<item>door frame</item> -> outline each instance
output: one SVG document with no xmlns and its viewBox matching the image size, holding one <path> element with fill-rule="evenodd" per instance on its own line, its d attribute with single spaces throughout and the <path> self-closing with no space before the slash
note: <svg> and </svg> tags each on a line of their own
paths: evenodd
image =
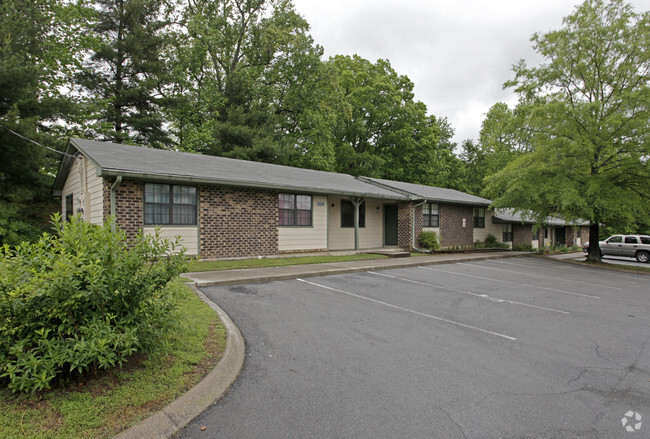
<svg viewBox="0 0 650 439">
<path fill-rule="evenodd" d="M 399 225 L 398 204 L 394 203 L 383 203 L 382 210 L 383 208 L 382 223 L 383 223 L 382 238 L 383 247 L 392 246 L 398 246 L 399 242 L 399 235 L 398 237 Z M 386 206 L 390 206 L 395 208 L 396 217 L 395 226 L 395 244 L 387 244 L 386 241 L 387 226 L 386 223 Z"/>
</svg>

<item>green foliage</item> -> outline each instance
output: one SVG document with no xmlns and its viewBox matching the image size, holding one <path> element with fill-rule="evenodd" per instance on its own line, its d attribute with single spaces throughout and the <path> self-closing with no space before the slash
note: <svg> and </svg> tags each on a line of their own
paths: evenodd
<svg viewBox="0 0 650 439">
<path fill-rule="evenodd" d="M 172 103 L 160 93 L 172 82 L 166 61 L 162 56 L 167 38 L 171 9 L 166 0 L 96 0 L 93 5 L 94 14 L 90 17 L 86 31 L 89 35 L 83 68 L 75 75 L 76 83 L 92 96 L 92 100 L 86 99 L 88 117 L 83 126 L 94 134 L 118 143 L 122 143 L 130 140 L 154 147 L 162 147 L 172 143 L 163 127 L 162 107 Z"/>
<path fill-rule="evenodd" d="M 174 54 L 176 91 L 180 96 L 179 106 L 170 109 L 169 113 L 182 149 L 235 158 L 286 164 L 296 152 L 297 125 L 307 120 L 304 113 L 313 109 L 315 104 L 309 99 L 318 89 L 316 80 L 321 63 L 322 48 L 315 46 L 308 32 L 309 25 L 295 10 L 292 3 L 286 0 L 222 1 L 198 0 L 189 3 L 183 12 L 185 28 L 177 37 L 177 49 Z"/>
<path fill-rule="evenodd" d="M 506 243 L 498 241 L 496 237 L 492 234 L 487 234 L 485 241 L 478 241 L 474 242 L 473 247 L 483 249 L 483 248 L 488 249 L 498 248 L 503 249 L 508 249 L 511 247 Z"/>
<path fill-rule="evenodd" d="M 57 208 L 56 200 L 51 196 L 52 174 L 55 170 L 57 157 L 43 149 L 12 134 L 9 129 L 55 148 L 63 146 L 44 132 L 56 130 L 56 123 L 69 108 L 69 100 L 62 97 L 57 87 L 70 62 L 57 38 L 67 41 L 61 27 L 65 19 L 66 7 L 55 0 L 45 0 L 37 2 L 27 2 L 20 0 L 3 0 L 0 4 L 0 234 L 0 244 L 16 245 L 23 241 L 33 241 L 46 229 L 49 214 Z M 61 21 L 50 18 L 56 13 L 61 14 Z M 49 122 L 45 128 L 43 121 Z"/>
<path fill-rule="evenodd" d="M 440 245 L 437 233 L 432 231 L 421 231 L 418 237 L 418 242 L 421 247 L 428 250 L 433 251 L 439 249 Z"/>
<path fill-rule="evenodd" d="M 563 29 L 533 36 L 534 49 L 548 61 L 537 67 L 529 67 L 523 62 L 515 66 L 516 77 L 506 85 L 514 87 L 521 99 L 515 111 L 518 128 L 527 132 L 531 151 L 516 158 L 502 170 L 486 179 L 487 185 L 484 195 L 492 198 L 495 207 L 512 207 L 519 211 L 534 212 L 540 225 L 547 216 L 557 216 L 568 220 L 581 219 L 591 221 L 589 259 L 598 261 L 598 229 L 600 224 L 622 228 L 633 225 L 650 216 L 650 169 L 648 163 L 650 151 L 650 53 L 647 49 L 650 36 L 650 12 L 637 14 L 621 0 L 588 0 L 577 7 L 573 14 L 565 18 Z"/>
<path fill-rule="evenodd" d="M 127 243 L 125 235 L 119 231 L 111 231 L 116 226 L 113 219 L 100 226 L 95 226 L 76 217 L 63 224 L 57 214 L 52 222 L 59 236 L 44 234 L 36 244 L 23 244 L 13 249 L 5 245 L 0 256 L 0 378 L 4 378 L 12 391 L 33 392 L 49 388 L 53 380 L 74 373 L 85 373 L 122 365 L 133 352 L 152 352 L 164 344 L 165 336 L 174 325 L 174 298 L 166 284 L 185 268 L 184 248 L 177 252 L 178 243 L 162 239 L 157 235 L 137 235 L 135 242 Z"/>
<path fill-rule="evenodd" d="M 535 250 L 532 245 L 533 244 L 527 243 L 523 244 L 518 244 L 513 246 L 513 250 L 516 251 L 520 251 L 531 252 L 535 251 Z"/>
<path fill-rule="evenodd" d="M 521 128 L 520 117 L 504 103 L 498 103 L 490 108 L 483 123 L 478 144 L 470 140 L 465 141 L 462 146 L 461 157 L 465 166 L 465 191 L 479 196 L 484 187 L 483 178 L 499 171 L 523 153 L 528 151 L 530 147 L 526 132 Z"/>
<path fill-rule="evenodd" d="M 426 114 L 426 106 L 421 102 L 414 100 L 413 84 L 408 77 L 398 74 L 387 60 L 378 60 L 375 64 L 356 55 L 352 56 L 335 56 L 325 63 L 323 84 L 324 92 L 320 102 L 316 103 L 322 114 L 319 120 L 327 125 L 320 127 L 310 127 L 318 132 L 317 142 L 327 145 L 316 149 L 330 152 L 327 157 L 330 161 L 329 169 L 338 172 L 412 182 L 446 186 L 454 180 L 460 161 L 452 154 L 453 145 L 448 142 L 453 132 L 446 121 Z"/>
<path fill-rule="evenodd" d="M 488 234 L 485 239 L 485 241 L 484 241 L 486 246 L 494 246 L 499 242 L 496 237 L 492 234 Z"/>
</svg>

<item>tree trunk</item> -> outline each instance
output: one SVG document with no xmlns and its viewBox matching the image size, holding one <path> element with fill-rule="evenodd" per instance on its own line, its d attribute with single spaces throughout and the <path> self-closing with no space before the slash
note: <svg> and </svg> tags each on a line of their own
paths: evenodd
<svg viewBox="0 0 650 439">
<path fill-rule="evenodd" d="M 599 222 L 593 222 L 590 224 L 589 237 L 589 245 L 587 259 L 588 262 L 601 262 L 601 255 L 599 245 Z"/>
</svg>

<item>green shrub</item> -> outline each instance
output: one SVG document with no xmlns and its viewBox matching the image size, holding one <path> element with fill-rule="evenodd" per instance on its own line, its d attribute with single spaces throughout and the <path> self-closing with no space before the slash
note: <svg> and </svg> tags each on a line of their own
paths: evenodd
<svg viewBox="0 0 650 439">
<path fill-rule="evenodd" d="M 149 353 L 164 346 L 165 337 L 174 324 L 175 297 L 166 287 L 168 282 L 181 273 L 185 266 L 184 248 L 178 249 L 178 243 L 163 239 L 157 234 L 146 236 L 140 233 L 133 242 L 127 242 L 125 234 L 117 229 L 112 218 L 100 227 L 76 218 L 64 223 L 57 214 L 52 221 L 59 235 L 44 234 L 34 245 L 25 243 L 12 249 L 5 245 L 0 252 L 0 377 L 12 391 L 33 392 L 48 388 L 55 379 L 63 378 L 72 373 L 82 374 L 121 365 L 135 352 Z"/>
<path fill-rule="evenodd" d="M 496 237 L 492 234 L 488 234 L 485 239 L 485 247 L 489 248 L 490 247 L 494 247 L 499 242 Z"/>
<path fill-rule="evenodd" d="M 440 247 L 438 236 L 436 232 L 428 231 L 423 231 L 419 233 L 418 241 L 419 245 L 423 248 L 431 251 L 439 249 Z"/>
<path fill-rule="evenodd" d="M 533 244 L 527 243 L 523 244 L 518 244 L 513 246 L 513 250 L 516 251 L 520 251 L 531 252 L 535 251 L 532 245 Z"/>
</svg>

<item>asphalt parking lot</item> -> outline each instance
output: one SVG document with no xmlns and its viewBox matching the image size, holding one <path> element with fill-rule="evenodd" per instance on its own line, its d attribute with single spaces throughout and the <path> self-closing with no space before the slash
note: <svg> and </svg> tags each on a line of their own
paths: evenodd
<svg viewBox="0 0 650 439">
<path fill-rule="evenodd" d="M 203 288 L 204 293 L 230 315 L 246 338 L 246 365 L 228 394 L 178 433 L 178 437 L 236 438 L 650 438 L 650 277 L 612 272 L 536 258 L 515 258 L 328 276 L 259 284 Z"/>
</svg>

